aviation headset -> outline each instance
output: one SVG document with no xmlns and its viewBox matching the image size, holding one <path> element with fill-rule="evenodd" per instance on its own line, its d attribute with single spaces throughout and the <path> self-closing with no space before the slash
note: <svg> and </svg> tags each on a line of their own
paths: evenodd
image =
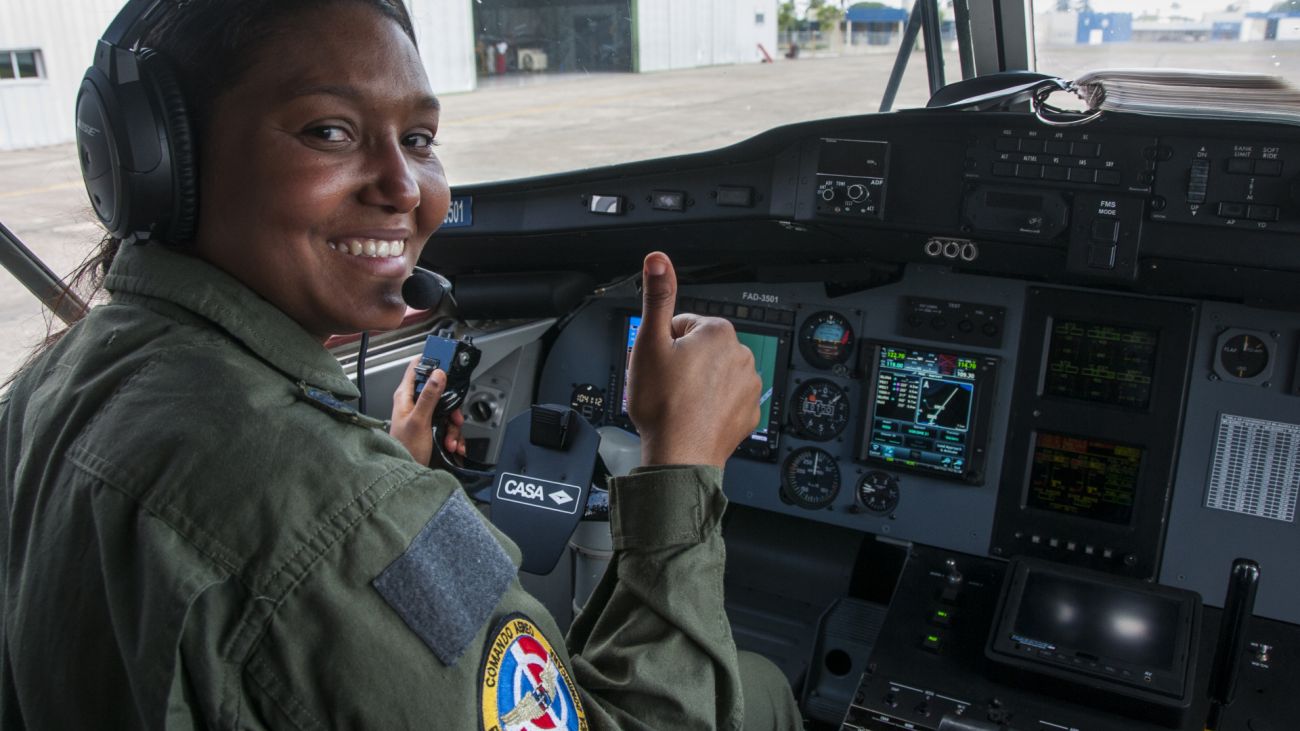
<svg viewBox="0 0 1300 731">
<path fill-rule="evenodd" d="M 76 103 L 77 150 L 83 177 L 94 211 L 111 235 L 126 241 L 151 239 L 180 242 L 193 238 L 197 216 L 197 179 L 190 122 L 178 82 L 163 58 L 153 51 L 138 44 L 165 6 L 178 0 L 129 0 L 98 41 L 93 62 L 82 80 Z"/>
</svg>

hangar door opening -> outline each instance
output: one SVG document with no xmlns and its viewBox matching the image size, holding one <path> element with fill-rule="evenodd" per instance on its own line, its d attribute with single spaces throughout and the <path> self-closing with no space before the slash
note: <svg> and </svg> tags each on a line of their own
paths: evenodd
<svg viewBox="0 0 1300 731">
<path fill-rule="evenodd" d="M 473 4 L 477 65 L 479 78 L 515 74 L 562 73 L 608 71 L 633 72 L 633 30 L 631 0 L 478 0 Z"/>
</svg>

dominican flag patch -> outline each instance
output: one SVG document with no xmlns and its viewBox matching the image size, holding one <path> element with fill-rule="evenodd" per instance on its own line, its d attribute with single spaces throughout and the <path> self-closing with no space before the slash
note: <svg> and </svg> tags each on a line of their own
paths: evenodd
<svg viewBox="0 0 1300 731">
<path fill-rule="evenodd" d="M 588 725 L 581 702 L 568 671 L 558 655 L 537 626 L 524 615 L 516 613 L 505 617 L 489 635 L 480 673 L 481 731 L 587 731 Z"/>
</svg>

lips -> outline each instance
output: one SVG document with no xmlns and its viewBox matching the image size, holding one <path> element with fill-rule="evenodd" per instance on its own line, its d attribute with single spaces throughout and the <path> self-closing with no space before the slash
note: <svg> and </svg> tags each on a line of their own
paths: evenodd
<svg viewBox="0 0 1300 731">
<path fill-rule="evenodd" d="M 388 240 L 369 238 L 347 238 L 328 241 L 328 245 L 331 249 L 348 255 L 366 258 L 395 258 L 403 256 L 406 244 L 405 240 Z"/>
</svg>

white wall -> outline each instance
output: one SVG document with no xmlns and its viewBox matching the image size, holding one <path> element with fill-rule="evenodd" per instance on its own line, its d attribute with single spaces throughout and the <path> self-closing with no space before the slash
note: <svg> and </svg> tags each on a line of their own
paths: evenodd
<svg viewBox="0 0 1300 731">
<path fill-rule="evenodd" d="M 0 50 L 40 49 L 43 58 L 45 79 L 0 81 L 0 150 L 39 146 L 69 141 L 73 138 L 74 126 L 73 113 L 75 98 L 82 76 L 90 64 L 96 41 L 123 4 L 123 0 L 0 0 Z"/>
<path fill-rule="evenodd" d="M 1289 41 L 1300 40 L 1300 18 L 1279 18 L 1277 30 L 1277 40 L 1282 41 Z"/>
<path fill-rule="evenodd" d="M 90 64 L 96 42 L 126 0 L 0 0 L 0 50 L 41 50 L 46 78 L 35 80 L 0 81 L 0 150 L 25 148 L 69 142 L 74 138 L 74 103 L 81 79 Z M 436 94 L 474 89 L 475 73 L 473 53 L 471 0 L 408 0 L 426 69 Z"/>
<path fill-rule="evenodd" d="M 421 56 L 435 94 L 473 90 L 476 86 L 476 77 L 472 7 L 473 0 L 406 0 L 411 13 Z"/>
<path fill-rule="evenodd" d="M 761 61 L 760 43 L 772 54 L 776 54 L 777 18 L 777 0 L 713 0 L 707 3 L 696 0 L 638 0 L 636 4 L 639 60 L 637 67 L 641 72 Z M 765 16 L 762 25 L 755 22 L 756 14 Z"/>
</svg>

